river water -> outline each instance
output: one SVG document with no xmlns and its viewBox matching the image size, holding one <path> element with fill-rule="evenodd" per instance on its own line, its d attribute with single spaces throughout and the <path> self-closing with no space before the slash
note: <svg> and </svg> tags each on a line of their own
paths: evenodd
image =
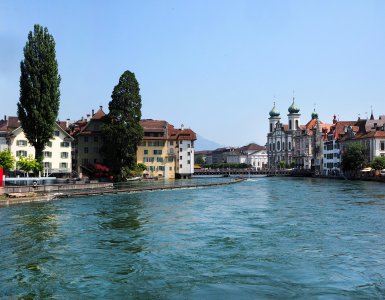
<svg viewBox="0 0 385 300">
<path fill-rule="evenodd" d="M 340 181 L 294 178 L 256 178 L 237 184 L 218 187 L 77 198 L 25 205 L 19 205 L 0 208 L 0 298 L 46 298 L 69 299 L 92 298 L 115 299 L 346 299 L 383 299 L 385 295 L 385 185 L 377 183 Z"/>
</svg>

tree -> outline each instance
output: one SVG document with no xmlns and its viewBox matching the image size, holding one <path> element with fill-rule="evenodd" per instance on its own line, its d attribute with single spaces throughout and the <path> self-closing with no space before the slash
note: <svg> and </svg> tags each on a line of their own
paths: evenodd
<svg viewBox="0 0 385 300">
<path fill-rule="evenodd" d="M 15 164 L 15 159 L 9 149 L 6 149 L 0 152 L 0 167 L 1 167 L 6 171 L 8 171 L 14 168 Z"/>
<path fill-rule="evenodd" d="M 28 40 L 24 48 L 24 60 L 22 60 L 20 66 L 21 70 L 20 83 L 20 96 L 18 104 L 18 115 L 24 132 L 29 142 L 35 149 L 35 157 L 40 164 L 43 159 L 43 152 L 45 145 L 53 136 L 55 123 L 58 115 L 60 96 L 59 86 L 61 80 L 58 71 L 58 65 L 56 60 L 55 45 L 53 37 L 48 33 L 48 29 L 44 28 L 39 25 L 35 25 L 33 33 L 29 31 Z"/>
<path fill-rule="evenodd" d="M 286 166 L 286 162 L 284 161 L 280 161 L 278 164 L 278 168 L 280 169 L 284 169 Z"/>
<path fill-rule="evenodd" d="M 365 147 L 359 143 L 355 143 L 350 146 L 349 147 L 342 155 L 341 167 L 344 172 L 345 173 L 349 175 L 354 175 L 365 166 Z"/>
<path fill-rule="evenodd" d="M 109 103 L 109 112 L 104 119 L 104 124 L 102 128 L 102 133 L 103 141 L 102 152 L 107 161 L 116 182 L 124 179 L 130 174 L 129 170 L 135 170 L 136 166 L 136 156 L 137 148 L 143 137 L 143 129 L 140 124 L 141 116 L 141 99 L 139 85 L 135 77 L 135 74 L 129 71 L 125 71 L 121 76 L 118 84 L 113 88 L 112 99 Z"/>
<path fill-rule="evenodd" d="M 375 157 L 372 163 L 371 162 L 371 167 L 376 170 L 380 170 L 385 169 L 385 157 L 383 156 L 378 156 L 380 157 Z"/>
<path fill-rule="evenodd" d="M 27 156 L 29 157 L 21 156 L 17 162 L 17 167 L 22 170 L 26 172 L 27 174 L 31 172 L 35 173 L 35 174 L 42 170 L 42 164 L 32 157 L 32 155 Z"/>
</svg>

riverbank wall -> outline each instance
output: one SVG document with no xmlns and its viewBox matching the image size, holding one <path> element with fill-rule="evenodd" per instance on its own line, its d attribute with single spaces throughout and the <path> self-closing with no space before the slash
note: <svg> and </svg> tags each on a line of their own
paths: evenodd
<svg viewBox="0 0 385 300">
<path fill-rule="evenodd" d="M 66 198 L 83 197 L 93 196 L 97 195 L 116 194 L 121 194 L 136 193 L 154 191 L 158 191 L 173 190 L 182 189 L 203 188 L 227 185 L 239 183 L 247 179 L 243 178 L 238 178 L 238 179 L 221 182 L 216 182 L 197 184 L 176 185 L 166 186 L 141 187 L 129 188 L 122 188 L 116 189 L 111 187 L 105 188 L 75 190 L 64 192 L 57 193 L 55 191 L 47 193 L 28 192 L 24 193 L 25 197 L 10 198 L 10 197 L 0 200 L 0 206 L 8 206 L 13 204 L 17 204 L 37 202 L 43 202 Z"/>
</svg>

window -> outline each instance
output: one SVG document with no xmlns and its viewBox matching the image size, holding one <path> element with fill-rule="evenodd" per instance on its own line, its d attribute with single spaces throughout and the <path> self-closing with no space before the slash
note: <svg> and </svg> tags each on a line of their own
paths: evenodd
<svg viewBox="0 0 385 300">
<path fill-rule="evenodd" d="M 70 145 L 70 143 L 68 142 L 61 142 L 60 146 L 63 147 L 69 147 Z"/>
<path fill-rule="evenodd" d="M 278 140 L 277 145 L 277 149 L 279 152 L 280 148 L 280 142 Z"/>
<path fill-rule="evenodd" d="M 27 146 L 27 140 L 18 140 L 16 143 L 17 146 Z"/>
<path fill-rule="evenodd" d="M 174 158 L 172 157 L 168 157 L 168 162 L 173 162 L 174 160 Z"/>
<path fill-rule="evenodd" d="M 88 142 L 88 136 L 85 136 L 84 138 L 84 142 Z"/>
<path fill-rule="evenodd" d="M 89 161 L 87 158 L 84 158 L 83 161 L 83 165 L 88 165 Z"/>
<path fill-rule="evenodd" d="M 172 171 L 172 167 L 169 167 L 169 170 Z"/>
<path fill-rule="evenodd" d="M 163 158 L 161 157 L 157 157 L 157 162 L 163 162 Z"/>
<path fill-rule="evenodd" d="M 182 145 L 182 141 L 180 141 L 179 144 Z"/>
<path fill-rule="evenodd" d="M 187 144 L 187 147 L 190 148 L 190 144 Z"/>
<path fill-rule="evenodd" d="M 180 156 L 180 160 L 182 160 L 182 156 Z"/>
<path fill-rule="evenodd" d="M 52 152 L 48 151 L 44 151 L 43 154 L 44 157 L 47 158 L 51 158 L 52 156 Z"/>
<path fill-rule="evenodd" d="M 87 153 L 85 154 L 89 153 L 89 151 L 88 147 L 84 147 L 84 153 Z"/>
<path fill-rule="evenodd" d="M 22 156 L 27 157 L 27 151 L 23 150 L 20 150 L 16 151 L 16 157 L 18 157 Z"/>
<path fill-rule="evenodd" d="M 61 152 L 61 158 L 68 158 L 69 157 L 69 153 L 67 152 Z"/>
<path fill-rule="evenodd" d="M 385 149 L 385 141 L 381 141 L 380 146 L 381 151 L 384 151 Z"/>
<path fill-rule="evenodd" d="M 179 151 L 182 152 L 183 150 L 184 149 L 180 148 Z"/>
<path fill-rule="evenodd" d="M 191 164 L 190 159 L 189 161 L 188 159 L 187 164 Z"/>
<path fill-rule="evenodd" d="M 98 142 L 99 138 L 98 140 L 98 136 L 94 136 L 94 142 Z"/>
<path fill-rule="evenodd" d="M 282 142 L 282 150 L 285 150 L 285 142 Z"/>
<path fill-rule="evenodd" d="M 175 142 L 171 141 L 169 142 L 170 146 L 173 146 L 175 144 L 173 143 Z"/>
<path fill-rule="evenodd" d="M 290 146 L 288 146 L 288 150 L 291 150 L 291 143 L 290 141 L 288 145 Z"/>
<path fill-rule="evenodd" d="M 68 167 L 68 163 L 63 162 L 61 163 L 60 164 L 60 168 L 65 169 L 69 168 Z"/>
<path fill-rule="evenodd" d="M 164 171 L 164 166 L 159 166 L 158 169 L 160 171 Z"/>
<path fill-rule="evenodd" d="M 54 131 L 54 136 L 59 136 L 60 134 L 61 133 L 57 130 Z"/>
<path fill-rule="evenodd" d="M 191 153 L 189 152 L 186 154 L 189 156 L 191 156 Z"/>
<path fill-rule="evenodd" d="M 179 167 L 182 168 L 182 164 L 181 163 Z"/>
<path fill-rule="evenodd" d="M 274 124 L 270 123 L 270 132 L 274 131 L 273 130 L 273 125 Z"/>
<path fill-rule="evenodd" d="M 162 150 L 153 150 L 154 155 L 161 155 L 162 154 Z"/>
<path fill-rule="evenodd" d="M 52 142 L 50 141 L 46 143 L 45 146 L 48 147 L 52 147 Z"/>
<path fill-rule="evenodd" d="M 289 130 L 292 130 L 292 120 L 289 120 Z"/>
<path fill-rule="evenodd" d="M 298 129 L 299 127 L 299 121 L 297 120 L 295 120 L 295 129 Z"/>
<path fill-rule="evenodd" d="M 154 162 L 155 158 L 154 160 L 154 157 L 144 157 L 143 160 L 143 162 Z"/>
<path fill-rule="evenodd" d="M 144 151 L 144 155 L 148 155 L 148 150 L 146 148 Z"/>
<path fill-rule="evenodd" d="M 52 162 L 44 162 L 44 168 L 47 169 L 51 169 L 52 164 L 50 163 Z"/>
</svg>

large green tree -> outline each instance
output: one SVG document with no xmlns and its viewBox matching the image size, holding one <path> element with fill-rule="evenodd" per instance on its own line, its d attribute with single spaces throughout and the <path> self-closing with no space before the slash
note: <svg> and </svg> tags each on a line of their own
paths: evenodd
<svg viewBox="0 0 385 300">
<path fill-rule="evenodd" d="M 349 176 L 353 176 L 357 174 L 358 171 L 365 167 L 366 162 L 365 159 L 365 147 L 362 145 L 358 143 L 353 143 L 355 144 L 350 145 L 347 150 L 343 152 L 342 156 L 341 167 L 345 174 Z"/>
<path fill-rule="evenodd" d="M 42 162 L 45 145 L 53 136 L 55 123 L 58 115 L 60 96 L 59 86 L 61 80 L 58 71 L 58 66 L 56 58 L 55 45 L 53 37 L 49 34 L 48 29 L 36 24 L 33 32 L 29 32 L 27 42 L 24 48 L 24 58 L 21 62 L 20 66 L 21 70 L 20 83 L 20 96 L 18 104 L 18 115 L 24 132 L 30 144 L 34 146 L 35 150 L 35 157 L 38 162 Z"/>
<path fill-rule="evenodd" d="M 121 76 L 118 83 L 114 88 L 112 94 L 112 99 L 109 103 L 109 114 L 104 118 L 105 122 L 102 129 L 103 143 L 102 151 L 112 172 L 116 181 L 124 179 L 127 175 L 127 169 L 132 170 L 136 169 L 136 156 L 137 148 L 143 137 L 143 129 L 140 124 L 141 116 L 141 102 L 140 89 L 134 73 L 126 70 Z"/>
</svg>

